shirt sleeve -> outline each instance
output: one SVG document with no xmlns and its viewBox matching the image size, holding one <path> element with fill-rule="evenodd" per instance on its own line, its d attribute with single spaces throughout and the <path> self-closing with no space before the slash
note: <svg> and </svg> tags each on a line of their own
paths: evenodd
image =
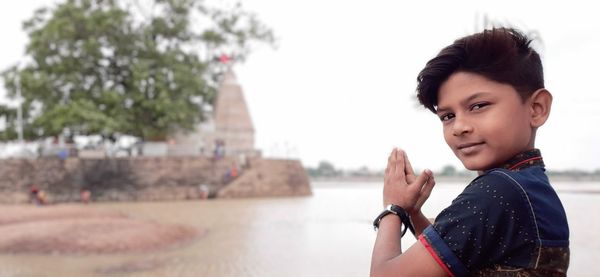
<svg viewBox="0 0 600 277">
<path fill-rule="evenodd" d="M 513 253 L 522 253 L 528 251 L 514 251 L 528 246 L 528 240 L 534 239 L 527 224 L 529 217 L 526 204 L 523 200 L 524 192 L 520 190 L 506 178 L 498 174 L 486 174 L 475 179 L 452 203 L 449 207 L 443 210 L 432 225 L 425 229 L 419 239 L 436 260 L 450 275 L 459 276 L 469 275 L 470 271 L 492 265 L 504 263 L 512 259 L 517 260 L 521 259 Z"/>
</svg>

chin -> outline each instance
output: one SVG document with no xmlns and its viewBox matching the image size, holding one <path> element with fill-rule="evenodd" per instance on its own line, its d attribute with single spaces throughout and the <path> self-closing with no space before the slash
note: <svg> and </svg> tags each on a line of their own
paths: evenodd
<svg viewBox="0 0 600 277">
<path fill-rule="evenodd" d="M 467 170 L 474 171 L 485 171 L 492 168 L 493 167 L 488 164 L 480 161 L 475 161 L 467 159 L 461 159 L 461 161 L 463 165 Z"/>
<path fill-rule="evenodd" d="M 472 171 L 485 171 L 480 168 L 475 166 L 469 166 L 463 163 L 464 166 L 467 170 Z"/>
</svg>

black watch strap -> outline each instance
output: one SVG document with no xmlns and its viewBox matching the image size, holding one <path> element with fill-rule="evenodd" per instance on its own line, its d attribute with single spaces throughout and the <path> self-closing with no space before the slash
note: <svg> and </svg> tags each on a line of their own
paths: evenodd
<svg viewBox="0 0 600 277">
<path fill-rule="evenodd" d="M 413 226 L 409 216 L 407 212 L 403 208 L 395 204 L 391 204 L 386 207 L 386 209 L 379 214 L 375 219 L 373 225 L 376 231 L 379 227 L 380 221 L 387 215 L 391 214 L 398 215 L 404 227 L 401 233 L 401 238 L 406 233 L 407 229 L 411 231 L 411 233 L 415 234 L 414 226 Z"/>
</svg>

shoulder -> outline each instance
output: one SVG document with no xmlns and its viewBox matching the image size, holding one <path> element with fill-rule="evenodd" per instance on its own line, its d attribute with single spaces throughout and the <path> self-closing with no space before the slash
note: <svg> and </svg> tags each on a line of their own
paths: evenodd
<svg viewBox="0 0 600 277">
<path fill-rule="evenodd" d="M 531 206 L 526 193 L 520 184 L 505 172 L 499 171 L 491 171 L 476 178 L 453 200 L 452 204 L 443 210 L 436 218 L 434 226 L 441 234 L 445 233 L 449 234 L 458 231 L 472 232 L 474 235 L 486 237 L 497 233 L 501 228 L 503 233 L 510 231 L 511 226 L 516 225 L 524 227 L 529 226 L 532 219 L 531 212 Z"/>
<path fill-rule="evenodd" d="M 522 185 L 518 182 L 516 177 L 508 171 L 499 169 L 489 171 L 473 180 L 455 200 L 463 200 L 474 201 L 486 206 L 504 206 L 524 201 L 526 197 L 526 193 Z"/>
<path fill-rule="evenodd" d="M 535 230 L 526 194 L 521 188 L 521 186 L 509 172 L 499 171 L 489 171 L 473 180 L 451 204 L 439 214 L 434 223 L 428 231 L 423 233 L 435 249 L 450 249 L 453 255 L 446 254 L 442 256 L 454 256 L 469 270 L 507 262 L 507 258 L 522 260 L 520 255 L 530 253 L 535 245 Z"/>
</svg>

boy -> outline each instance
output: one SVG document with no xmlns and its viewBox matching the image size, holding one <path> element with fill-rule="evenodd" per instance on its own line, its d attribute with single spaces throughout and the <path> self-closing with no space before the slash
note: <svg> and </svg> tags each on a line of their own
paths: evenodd
<svg viewBox="0 0 600 277">
<path fill-rule="evenodd" d="M 402 150 L 394 149 L 389 158 L 384 180 L 383 203 L 386 208 L 374 222 L 378 232 L 372 256 L 371 276 L 565 276 L 569 261 L 569 231 L 565 213 L 561 203 L 544 172 L 544 164 L 539 150 L 534 147 L 536 131 L 548 118 L 553 97 L 544 87 L 542 64 L 538 55 L 529 45 L 531 41 L 515 29 L 501 28 L 489 30 L 459 39 L 428 62 L 418 77 L 417 95 L 420 103 L 437 115 L 442 122 L 445 141 L 467 169 L 476 170 L 479 174 L 450 205 L 439 214 L 432 226 L 420 210 L 435 184 L 431 171 L 427 170 L 416 178 L 406 154 Z M 403 254 L 401 248 L 401 227 L 412 230 L 419 240 Z"/>
</svg>

